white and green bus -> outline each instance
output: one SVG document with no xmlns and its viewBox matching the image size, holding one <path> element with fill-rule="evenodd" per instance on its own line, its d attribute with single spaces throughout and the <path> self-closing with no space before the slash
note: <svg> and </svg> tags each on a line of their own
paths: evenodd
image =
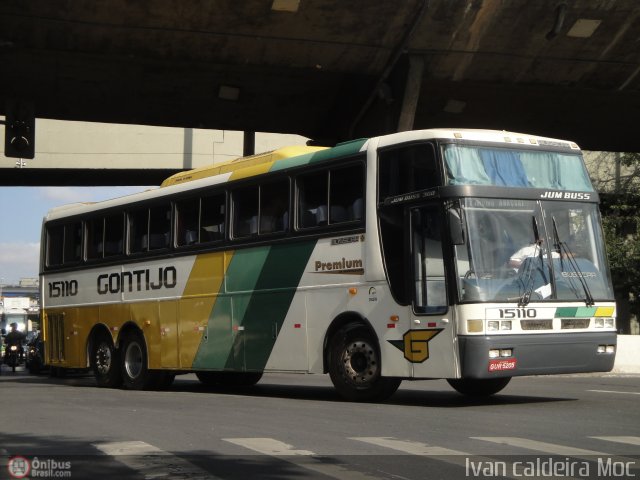
<svg viewBox="0 0 640 480">
<path fill-rule="evenodd" d="M 379 401 L 394 393 L 403 379 L 446 379 L 460 393 L 485 396 L 502 390 L 513 376 L 608 371 L 613 367 L 616 346 L 615 305 L 602 235 L 597 194 L 591 185 L 578 145 L 565 141 L 500 131 L 435 129 L 400 133 L 343 143 L 332 148 L 290 147 L 172 176 L 158 189 L 98 203 L 67 206 L 50 211 L 43 223 L 41 274 L 46 360 L 54 369 L 92 368 L 99 386 L 145 389 L 166 387 L 178 373 L 194 372 L 204 384 L 245 385 L 257 383 L 264 372 L 328 373 L 339 393 L 348 400 Z"/>
</svg>

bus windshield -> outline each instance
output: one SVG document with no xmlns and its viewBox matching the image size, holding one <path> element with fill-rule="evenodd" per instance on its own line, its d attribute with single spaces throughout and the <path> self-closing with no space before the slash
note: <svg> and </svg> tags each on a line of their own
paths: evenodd
<svg viewBox="0 0 640 480">
<path fill-rule="evenodd" d="M 513 187 L 525 187 L 594 192 L 580 153 L 561 153 L 548 151 L 520 150 L 450 144 L 443 147 L 448 185 L 487 185 Z"/>
<path fill-rule="evenodd" d="M 525 305 L 532 301 L 583 301 L 590 306 L 594 300 L 614 300 L 609 271 L 605 259 L 603 238 L 599 225 L 599 215 L 596 203 L 586 203 L 501 199 L 466 198 L 459 203 L 465 227 L 465 243 L 455 246 L 459 294 L 461 302 L 510 302 Z"/>
</svg>

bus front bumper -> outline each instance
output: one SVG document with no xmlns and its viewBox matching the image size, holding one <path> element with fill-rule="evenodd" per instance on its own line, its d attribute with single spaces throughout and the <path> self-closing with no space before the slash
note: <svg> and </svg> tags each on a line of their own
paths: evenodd
<svg viewBox="0 0 640 480">
<path fill-rule="evenodd" d="M 535 375 L 599 372 L 608 372 L 613 368 L 617 343 L 617 332 L 590 332 L 586 333 L 578 333 L 478 336 L 458 336 L 462 378 L 488 378 Z"/>
</svg>

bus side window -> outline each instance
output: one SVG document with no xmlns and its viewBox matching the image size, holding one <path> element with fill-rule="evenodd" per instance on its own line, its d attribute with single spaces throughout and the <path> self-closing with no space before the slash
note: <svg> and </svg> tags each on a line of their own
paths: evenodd
<svg viewBox="0 0 640 480">
<path fill-rule="evenodd" d="M 363 215 L 364 179 L 364 171 L 362 163 L 358 163 L 347 167 L 332 169 L 330 172 L 330 194 L 329 201 L 330 205 L 329 218 L 329 223 L 332 224 L 356 220 L 361 220 Z"/>
<path fill-rule="evenodd" d="M 198 222 L 200 206 L 200 199 L 196 197 L 183 200 L 176 202 L 175 206 L 176 224 L 176 242 L 177 246 L 185 246 L 192 245 L 198 242 Z"/>
<path fill-rule="evenodd" d="M 200 242 L 205 242 L 218 241 L 224 239 L 225 233 L 225 193 L 221 193 L 213 195 L 202 197 L 201 201 L 200 224 Z"/>
<path fill-rule="evenodd" d="M 298 198 L 298 227 L 303 228 L 331 225 L 353 221 L 361 221 L 364 217 L 364 184 L 365 180 L 363 163 L 357 163 L 342 167 L 333 168 L 328 171 L 323 171 L 299 176 L 297 180 Z"/>
<path fill-rule="evenodd" d="M 379 202 L 388 197 L 423 190 L 441 185 L 441 179 L 437 168 L 435 152 L 433 145 L 429 143 L 422 143 L 382 151 L 379 155 Z"/>
<path fill-rule="evenodd" d="M 236 238 L 246 237 L 258 234 L 258 220 L 259 198 L 259 186 L 250 186 L 237 189 L 233 193 L 233 236 Z"/>
<path fill-rule="evenodd" d="M 136 253 L 143 252 L 148 250 L 148 208 L 136 210 L 128 213 L 129 243 L 129 253 Z"/>
<path fill-rule="evenodd" d="M 64 243 L 64 254 L 63 263 L 68 264 L 78 262 L 82 259 L 82 222 L 75 222 L 65 226 Z"/>
<path fill-rule="evenodd" d="M 104 218 L 101 217 L 88 220 L 86 223 L 87 260 L 93 260 L 103 258 L 104 240 Z"/>
<path fill-rule="evenodd" d="M 289 179 L 284 179 L 262 185 L 260 189 L 260 224 L 259 233 L 262 234 L 280 232 L 286 231 L 288 227 L 289 193 Z"/>
<path fill-rule="evenodd" d="M 105 217 L 104 250 L 104 256 L 109 257 L 124 254 L 124 240 L 125 236 L 124 221 L 124 217 L 123 212 Z"/>
<path fill-rule="evenodd" d="M 63 259 L 64 237 L 64 226 L 49 227 L 47 229 L 47 266 L 57 266 L 62 265 Z"/>
<path fill-rule="evenodd" d="M 327 224 L 328 217 L 327 212 L 327 195 L 328 171 L 322 171 L 299 176 L 296 181 L 298 193 L 298 226 L 301 228 L 309 228 Z"/>
<path fill-rule="evenodd" d="M 149 250 L 156 250 L 170 247 L 171 217 L 170 205 L 163 205 L 150 208 L 149 231 L 149 237 L 148 244 Z"/>
</svg>

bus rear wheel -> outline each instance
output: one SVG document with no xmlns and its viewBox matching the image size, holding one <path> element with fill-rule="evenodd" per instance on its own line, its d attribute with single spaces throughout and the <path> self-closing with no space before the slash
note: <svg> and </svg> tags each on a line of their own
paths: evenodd
<svg viewBox="0 0 640 480">
<path fill-rule="evenodd" d="M 262 377 L 263 373 L 261 372 L 221 372 L 201 371 L 196 373 L 197 378 L 204 384 L 210 386 L 235 387 L 247 387 L 252 386 L 258 383 Z"/>
<path fill-rule="evenodd" d="M 110 336 L 103 332 L 97 334 L 94 340 L 91 356 L 91 366 L 95 376 L 96 382 L 99 387 L 114 388 L 120 386 L 122 379 L 120 372 L 120 365 L 117 351 Z M 52 366 L 52 374 L 55 373 Z"/>
<path fill-rule="evenodd" d="M 169 386 L 162 381 L 172 379 L 173 381 L 173 377 L 169 377 L 167 372 L 148 369 L 147 350 L 143 335 L 138 332 L 132 330 L 125 333 L 121 342 L 120 354 L 122 378 L 124 388 L 130 390 L 151 390 Z"/>
<path fill-rule="evenodd" d="M 465 379 L 447 379 L 447 381 L 455 390 L 464 395 L 475 397 L 486 397 L 497 393 L 504 389 L 510 381 L 512 377 L 500 377 L 502 378 L 484 379 L 475 379 L 471 378 Z"/>
<path fill-rule="evenodd" d="M 329 374 L 334 385 L 339 394 L 347 400 L 364 402 L 385 400 L 397 390 L 401 382 L 399 378 L 381 376 L 380 352 L 377 341 L 371 332 L 365 326 L 350 324 L 341 329 L 331 338 L 329 348 Z"/>
</svg>

